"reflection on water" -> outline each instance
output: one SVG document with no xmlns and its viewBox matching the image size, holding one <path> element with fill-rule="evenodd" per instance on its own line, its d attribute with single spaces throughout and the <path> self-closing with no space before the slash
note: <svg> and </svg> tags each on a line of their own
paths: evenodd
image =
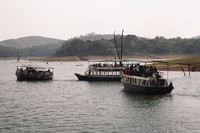
<svg viewBox="0 0 200 133">
<path fill-rule="evenodd" d="M 39 82 L 20 82 L 16 81 L 15 72 L 17 66 L 28 62 L 18 63 L 15 61 L 0 61 L 0 75 L 5 75 L 0 77 L 0 132 L 200 132 L 199 122 L 200 124 L 200 95 L 199 84 L 200 74 L 197 72 L 193 72 L 190 77 L 184 76 L 182 72 L 170 72 L 169 79 L 173 81 L 175 89 L 173 90 L 171 94 L 163 95 L 147 95 L 127 92 L 123 90 L 123 85 L 119 82 L 94 82 L 78 81 L 73 72 L 83 73 L 88 65 L 87 62 L 49 62 L 48 64 L 41 62 L 37 62 L 35 64 L 51 66 L 55 68 L 54 73 L 55 78 L 51 81 Z"/>
</svg>

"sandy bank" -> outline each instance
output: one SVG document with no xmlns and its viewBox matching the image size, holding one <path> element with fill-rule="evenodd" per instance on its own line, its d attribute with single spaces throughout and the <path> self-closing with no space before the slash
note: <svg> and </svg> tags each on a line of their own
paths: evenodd
<svg viewBox="0 0 200 133">
<path fill-rule="evenodd" d="M 114 56 L 80 56 L 82 57 L 78 56 L 67 56 L 63 57 L 50 57 L 34 58 L 29 59 L 32 61 L 50 61 L 48 62 L 53 61 L 75 61 L 92 60 L 104 60 L 113 59 L 116 57 Z M 178 59 L 188 57 L 187 55 L 149 55 L 139 54 L 135 54 L 137 55 L 128 56 L 124 56 L 123 59 L 132 59 L 136 58 L 141 59 Z"/>
</svg>

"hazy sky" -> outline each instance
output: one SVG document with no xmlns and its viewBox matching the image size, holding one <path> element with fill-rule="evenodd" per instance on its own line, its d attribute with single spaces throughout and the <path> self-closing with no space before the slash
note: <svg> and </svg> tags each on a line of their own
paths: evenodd
<svg viewBox="0 0 200 133">
<path fill-rule="evenodd" d="M 178 37 L 189 38 L 200 34 L 200 0 L 0 0 L 0 41 L 6 39 L 16 38 L 35 35 L 62 39 L 68 39 L 72 37 L 78 36 L 93 32 L 100 34 L 113 34 L 113 32 L 120 33 L 123 28 L 124 30 L 124 34 L 134 34 L 140 36 L 153 38 L 156 36 L 163 36 L 167 38 Z"/>
</svg>

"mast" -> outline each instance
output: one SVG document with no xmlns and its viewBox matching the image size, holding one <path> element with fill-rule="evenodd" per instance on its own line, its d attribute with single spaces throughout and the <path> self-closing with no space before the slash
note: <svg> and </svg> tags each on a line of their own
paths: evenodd
<svg viewBox="0 0 200 133">
<path fill-rule="evenodd" d="M 118 59 L 120 60 L 119 50 L 118 49 L 116 41 L 115 32 L 114 33 L 114 43 L 117 51 Z"/>
<path fill-rule="evenodd" d="M 123 34 L 124 30 L 122 30 L 121 41 L 121 59 L 122 61 L 123 49 Z"/>
</svg>

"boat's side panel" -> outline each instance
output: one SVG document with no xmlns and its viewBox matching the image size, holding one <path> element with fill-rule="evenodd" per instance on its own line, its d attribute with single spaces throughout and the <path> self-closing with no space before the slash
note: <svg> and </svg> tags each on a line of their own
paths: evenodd
<svg viewBox="0 0 200 133">
<path fill-rule="evenodd" d="M 53 78 L 52 77 L 46 78 L 34 78 L 20 77 L 18 75 L 17 80 L 20 81 L 33 81 L 46 80 L 52 80 Z"/>
<path fill-rule="evenodd" d="M 16 72 L 17 80 L 20 81 L 31 81 L 46 80 L 52 80 L 53 78 L 53 73 L 50 75 L 43 75 L 39 77 L 38 75 L 37 77 L 35 76 L 36 77 L 28 75 L 20 72 Z"/>
<path fill-rule="evenodd" d="M 75 73 L 75 74 L 79 80 L 86 81 L 120 81 L 121 79 L 121 77 L 119 76 L 95 76 L 83 75 Z"/>
<path fill-rule="evenodd" d="M 140 93 L 155 94 L 163 94 L 170 93 L 172 91 L 173 87 L 167 86 L 169 87 L 148 87 L 135 85 L 127 83 L 123 83 L 124 89 L 124 90 L 134 92 Z"/>
</svg>

